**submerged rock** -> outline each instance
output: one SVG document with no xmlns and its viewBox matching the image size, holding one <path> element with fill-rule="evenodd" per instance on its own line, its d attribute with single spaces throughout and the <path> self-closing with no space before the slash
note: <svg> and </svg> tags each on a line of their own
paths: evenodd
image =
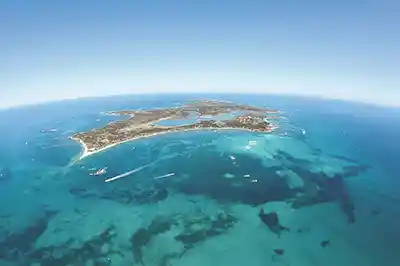
<svg viewBox="0 0 400 266">
<path fill-rule="evenodd" d="M 195 244 L 204 240 L 208 237 L 210 237 L 217 234 L 214 233 L 210 230 L 201 230 L 197 231 L 188 233 L 183 233 L 176 236 L 175 237 L 176 240 L 182 242 L 184 245 L 189 246 Z"/>
<path fill-rule="evenodd" d="M 140 192 L 133 195 L 133 199 L 138 203 L 143 204 L 157 203 L 157 202 L 165 200 L 168 197 L 169 193 L 167 189 L 163 188 L 161 189 L 153 189 Z"/>
<path fill-rule="evenodd" d="M 163 217 L 156 217 L 152 222 L 148 228 L 148 230 L 151 234 L 155 235 L 156 234 L 160 234 L 170 230 L 171 226 L 171 222 L 167 219 Z"/>
<path fill-rule="evenodd" d="M 355 216 L 354 212 L 355 206 L 349 194 L 345 181 L 346 174 L 336 174 L 332 177 L 328 177 L 324 172 L 314 173 L 300 167 L 294 167 L 291 169 L 303 179 L 305 185 L 299 196 L 294 199 L 292 206 L 296 208 L 332 201 L 337 201 L 342 211 L 347 217 L 348 223 L 355 223 Z"/>
<path fill-rule="evenodd" d="M 142 247 L 144 247 L 150 240 L 152 236 L 150 232 L 147 229 L 143 228 L 138 229 L 131 238 L 131 245 L 132 243 L 134 257 L 136 262 L 141 262 L 142 260 Z"/>
<path fill-rule="evenodd" d="M 61 246 L 49 246 L 42 248 L 30 250 L 28 254 L 30 261 L 30 265 L 37 263 L 42 266 L 63 265 L 110 265 L 109 256 L 116 252 L 111 250 L 110 243 L 115 233 L 114 228 L 109 228 L 95 236 L 77 248 L 76 246 L 72 247 L 67 243 Z M 107 245 L 107 250 L 103 249 Z"/>
<path fill-rule="evenodd" d="M 322 247 L 326 247 L 330 244 L 330 240 L 325 240 L 321 242 L 320 245 Z"/>
<path fill-rule="evenodd" d="M 280 236 L 282 231 L 289 231 L 289 228 L 280 225 L 278 216 L 276 212 L 265 213 L 264 210 L 265 209 L 261 209 L 258 216 L 265 225 L 267 225 L 270 230 L 274 233 L 278 235 L 278 237 Z"/>
<path fill-rule="evenodd" d="M 302 227 L 298 229 L 297 228 L 297 233 L 309 233 L 310 232 L 310 228 L 308 227 Z"/>
<path fill-rule="evenodd" d="M 136 231 L 130 239 L 133 250 L 133 254 L 136 262 L 142 262 L 142 258 L 143 256 L 142 252 L 142 248 L 148 244 L 153 237 L 157 235 L 165 232 L 171 229 L 171 222 L 167 219 L 163 217 L 156 217 L 149 226 L 148 228 L 141 228 Z"/>
<path fill-rule="evenodd" d="M 108 200 L 115 201 L 122 204 L 130 204 L 134 203 L 141 204 L 150 204 L 165 200 L 169 196 L 169 192 L 167 189 L 163 188 L 154 187 L 146 189 L 140 189 L 136 187 L 119 187 L 115 186 L 99 187 L 93 187 L 89 188 L 76 186 L 69 189 L 69 193 L 81 198 L 98 198 Z"/>
<path fill-rule="evenodd" d="M 46 229 L 50 219 L 57 213 L 53 211 L 46 211 L 45 215 L 41 218 L 37 220 L 32 224 L 20 232 L 12 233 L 0 242 L 0 257 L 3 258 L 12 260 L 19 259 L 23 259 L 26 253 L 30 252 L 35 242 Z"/>
<path fill-rule="evenodd" d="M 238 221 L 235 217 L 229 214 L 224 213 L 220 213 L 215 217 L 211 218 L 206 216 L 201 219 L 197 219 L 194 221 L 187 221 L 187 224 L 185 226 L 185 231 L 175 237 L 176 240 L 182 242 L 185 246 L 186 249 L 193 247 L 193 245 L 201 242 L 211 237 L 217 236 L 224 233 L 232 227 Z"/>
<path fill-rule="evenodd" d="M 329 181 L 327 185 L 327 189 L 330 189 L 334 195 L 338 198 L 339 204 L 342 211 L 347 217 L 348 223 L 351 223 L 350 224 L 355 222 L 355 212 L 354 214 L 355 207 L 353 202 L 351 198 L 350 197 L 348 190 L 345 184 L 344 179 L 342 176 L 336 176 L 336 177 L 330 180 Z"/>
<path fill-rule="evenodd" d="M 284 249 L 275 249 L 273 250 L 275 254 L 280 255 L 284 255 L 285 251 Z"/>
<path fill-rule="evenodd" d="M 354 203 L 350 201 L 348 197 L 342 197 L 340 200 L 340 205 L 341 209 L 346 216 L 347 216 L 347 220 L 349 224 L 351 224 L 355 222 L 355 216 L 354 209 L 355 211 Z"/>
</svg>

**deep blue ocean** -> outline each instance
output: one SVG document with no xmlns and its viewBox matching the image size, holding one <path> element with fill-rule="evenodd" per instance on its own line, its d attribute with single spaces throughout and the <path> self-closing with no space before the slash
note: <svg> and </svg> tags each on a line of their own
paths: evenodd
<svg viewBox="0 0 400 266">
<path fill-rule="evenodd" d="M 188 95 L 143 95 L 71 100 L 4 110 L 0 112 L 0 265 L 161 265 L 290 265 L 294 266 L 333 265 L 393 265 L 400 266 L 400 110 L 356 103 L 284 96 L 252 95 Z M 223 132 L 204 131 L 169 134 L 127 142 L 81 160 L 76 161 L 82 151 L 80 144 L 68 138 L 73 134 L 101 127 L 121 117 L 107 116 L 105 112 L 115 110 L 164 108 L 180 105 L 194 98 L 226 100 L 281 110 L 280 129 L 270 134 L 231 131 Z M 135 173 L 109 183 L 103 182 L 107 178 L 124 173 L 145 165 Z M 101 176 L 91 176 L 90 173 L 107 166 L 107 173 Z"/>
</svg>

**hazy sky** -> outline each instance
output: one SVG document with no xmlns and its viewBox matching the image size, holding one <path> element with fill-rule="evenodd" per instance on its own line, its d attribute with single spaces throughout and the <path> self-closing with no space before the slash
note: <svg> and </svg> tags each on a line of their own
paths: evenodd
<svg viewBox="0 0 400 266">
<path fill-rule="evenodd" d="M 68 98 L 128 93 L 185 92 L 274 92 L 313 95 L 380 103 L 400 106 L 400 1 L 336 0 L 286 0 L 242 0 L 181 0 L 123 0 L 115 1 L 81 0 L 77 1 L 47 0 L 1 0 L 0 8 L 0 107 Z"/>
</svg>

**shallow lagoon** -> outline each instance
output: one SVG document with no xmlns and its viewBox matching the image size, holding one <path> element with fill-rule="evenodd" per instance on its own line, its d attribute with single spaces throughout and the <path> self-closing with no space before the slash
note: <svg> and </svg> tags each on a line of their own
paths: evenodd
<svg viewBox="0 0 400 266">
<path fill-rule="evenodd" d="M 229 114 L 223 114 L 212 116 L 200 116 L 196 117 L 195 113 L 190 117 L 186 119 L 179 119 L 163 120 L 157 123 L 156 124 L 156 125 L 165 126 L 178 126 L 190 124 L 193 124 L 200 121 L 216 120 L 217 121 L 225 120 L 229 120 L 234 118 L 239 115 L 243 114 L 245 112 L 233 112 Z"/>
</svg>

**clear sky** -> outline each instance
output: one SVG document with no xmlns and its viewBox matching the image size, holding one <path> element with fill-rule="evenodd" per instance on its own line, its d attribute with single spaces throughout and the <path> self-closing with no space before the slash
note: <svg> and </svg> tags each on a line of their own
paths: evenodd
<svg viewBox="0 0 400 266">
<path fill-rule="evenodd" d="M 273 0 L 217 0 L 152 0 L 78 0 L 1 0 L 0 8 L 0 108 L 10 106 L 76 97 L 131 93 L 184 92 L 262 92 L 303 94 L 371 102 L 388 105 L 400 105 L 400 1 L 370 0 Z"/>
</svg>

